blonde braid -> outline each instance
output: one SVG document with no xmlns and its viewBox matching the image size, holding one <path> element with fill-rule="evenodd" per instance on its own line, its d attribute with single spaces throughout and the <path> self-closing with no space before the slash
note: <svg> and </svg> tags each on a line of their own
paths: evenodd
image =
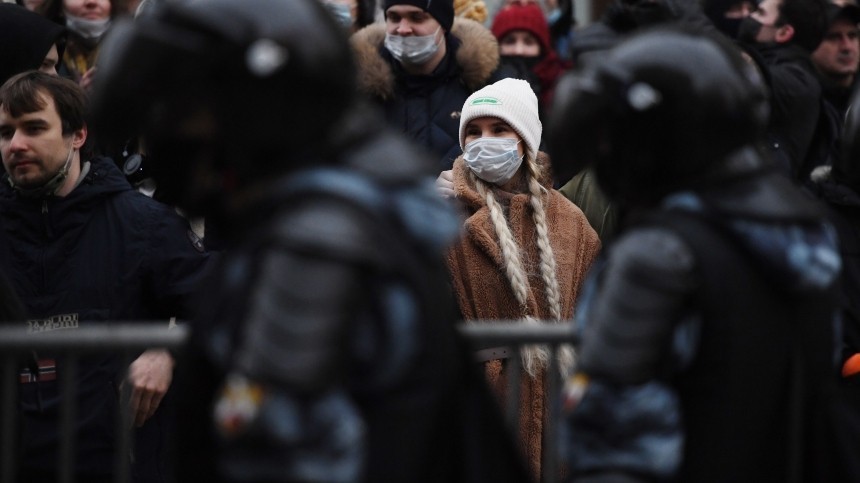
<svg viewBox="0 0 860 483">
<path fill-rule="evenodd" d="M 524 271 L 520 255 L 520 250 L 513 237 L 501 207 L 497 201 L 491 189 L 486 188 L 485 182 L 470 172 L 471 176 L 479 194 L 485 198 L 490 213 L 490 217 L 499 240 L 500 247 L 502 254 L 505 272 L 523 315 L 526 315 L 528 295 L 530 289 L 528 281 Z"/>
<path fill-rule="evenodd" d="M 538 164 L 529 158 L 527 162 L 529 178 L 530 201 L 532 208 L 537 237 L 537 244 L 540 253 L 541 273 L 545 286 L 546 296 L 552 319 L 560 322 L 562 318 L 561 307 L 561 295 L 558 281 L 556 260 L 549 240 L 546 213 L 544 207 L 544 195 L 548 192 L 539 182 L 540 176 Z M 575 363 L 575 354 L 572 346 L 566 344 L 559 347 L 557 357 L 559 364 L 559 369 L 563 377 L 567 377 L 572 373 Z M 544 345 L 540 349 L 545 356 L 544 365 L 548 360 L 548 351 Z"/>
<path fill-rule="evenodd" d="M 520 249 L 510 230 L 502 209 L 495 197 L 492 190 L 488 188 L 484 181 L 476 177 L 474 173 L 470 173 L 479 194 L 485 198 L 493 225 L 499 240 L 505 267 L 505 274 L 519 303 L 525 325 L 539 326 L 539 321 L 528 313 L 527 301 L 530 288 L 520 255 Z M 521 358 L 524 370 L 533 378 L 537 377 L 540 370 L 546 367 L 549 360 L 549 353 L 546 346 L 530 345 L 522 347 Z"/>
<path fill-rule="evenodd" d="M 528 183 L 530 192 L 530 203 L 532 208 L 537 237 L 537 245 L 539 250 L 541 275 L 544 282 L 547 301 L 552 319 L 557 321 L 561 320 L 561 298 L 557 275 L 557 267 L 555 257 L 549 240 L 543 199 L 547 189 L 540 185 L 537 163 L 527 158 L 528 173 L 529 177 Z"/>
</svg>

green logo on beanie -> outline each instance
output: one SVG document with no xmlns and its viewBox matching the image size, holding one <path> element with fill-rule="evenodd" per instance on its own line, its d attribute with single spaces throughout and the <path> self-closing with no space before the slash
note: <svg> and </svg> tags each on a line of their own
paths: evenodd
<svg viewBox="0 0 860 483">
<path fill-rule="evenodd" d="M 481 97 L 471 100 L 470 105 L 501 105 L 502 103 L 498 98 L 490 97 Z"/>
</svg>

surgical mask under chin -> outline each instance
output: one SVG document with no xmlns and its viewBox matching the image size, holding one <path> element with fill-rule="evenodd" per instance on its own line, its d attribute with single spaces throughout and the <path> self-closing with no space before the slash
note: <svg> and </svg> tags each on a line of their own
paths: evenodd
<svg viewBox="0 0 860 483">
<path fill-rule="evenodd" d="M 92 20 L 71 15 L 67 13 L 65 15 L 67 28 L 87 39 L 99 39 L 107 31 L 111 24 L 110 18 L 99 20 Z"/>
<path fill-rule="evenodd" d="M 437 29 L 433 34 L 424 36 L 402 36 L 386 33 L 384 44 L 386 48 L 396 60 L 403 64 L 414 65 L 422 65 L 431 59 L 438 51 L 440 42 L 435 38 L 440 29 Z"/>
<path fill-rule="evenodd" d="M 467 166 L 481 179 L 492 184 L 504 183 L 512 179 L 520 167 L 523 158 L 518 152 L 517 147 L 519 140 L 507 138 L 481 137 L 467 144 L 464 148 L 464 160 Z"/>
<path fill-rule="evenodd" d="M 24 188 L 15 184 L 10 176 L 8 179 L 10 185 L 15 190 L 23 197 L 28 198 L 41 198 L 54 195 L 66 179 L 68 175 L 71 164 L 72 156 L 74 152 L 74 147 L 70 145 L 70 149 L 66 161 L 61 169 L 54 176 L 41 186 L 33 188 Z"/>
</svg>

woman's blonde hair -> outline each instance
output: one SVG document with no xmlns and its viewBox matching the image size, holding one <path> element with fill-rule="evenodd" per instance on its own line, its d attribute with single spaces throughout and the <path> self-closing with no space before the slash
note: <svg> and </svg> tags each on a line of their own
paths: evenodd
<svg viewBox="0 0 860 483">
<path fill-rule="evenodd" d="M 479 178 L 470 170 L 470 176 L 478 192 L 484 199 L 488 207 L 492 224 L 498 238 L 503 260 L 503 270 L 521 310 L 521 315 L 527 324 L 539 325 L 537 314 L 530 314 L 527 305 L 528 296 L 531 289 L 521 256 L 522 250 L 514 238 L 503 209 L 497 200 L 491 185 Z M 544 204 L 548 191 L 540 182 L 542 171 L 536 160 L 527 154 L 525 158 L 526 172 L 532 217 L 535 224 L 540 261 L 539 265 L 541 277 L 545 288 L 544 293 L 552 321 L 561 321 L 563 317 L 560 289 L 558 281 L 556 260 L 550 243 Z M 549 352 L 546 346 L 533 345 L 523 347 L 521 351 L 523 366 L 530 376 L 534 377 L 549 363 Z M 563 346 L 558 353 L 562 374 L 569 373 L 573 365 L 573 350 L 568 346 Z"/>
</svg>

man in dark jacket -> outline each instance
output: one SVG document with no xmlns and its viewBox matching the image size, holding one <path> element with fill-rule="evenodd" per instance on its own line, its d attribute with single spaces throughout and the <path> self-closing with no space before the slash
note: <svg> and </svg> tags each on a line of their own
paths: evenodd
<svg viewBox="0 0 860 483">
<path fill-rule="evenodd" d="M 822 40 L 826 27 L 825 0 L 763 0 L 754 12 L 742 21 L 738 34 L 738 39 L 759 67 L 769 88 L 771 116 L 767 132 L 767 140 L 772 149 L 775 160 L 786 174 L 799 183 L 805 183 L 812 169 L 826 161 L 831 138 L 825 133 L 816 139 L 819 124 L 827 122 L 826 113 L 822 113 L 822 89 L 810 56 Z"/>
<path fill-rule="evenodd" d="M 450 169 L 454 160 L 460 154 L 459 139 L 459 114 L 466 99 L 472 92 L 500 79 L 498 44 L 491 32 L 479 23 L 463 18 L 454 19 L 453 0 L 386 0 L 383 5 L 386 20 L 384 25 L 370 25 L 353 35 L 352 42 L 359 70 L 359 90 L 382 106 L 386 118 L 391 126 L 404 133 L 429 150 L 439 161 L 440 170 Z"/>
<path fill-rule="evenodd" d="M 190 317 L 190 298 L 204 272 L 209 255 L 187 230 L 187 223 L 167 207 L 134 191 L 110 159 L 81 156 L 89 132 L 84 117 L 86 98 L 81 88 L 69 80 L 34 71 L 13 76 L 0 90 L 0 150 L 7 173 L 0 185 L 0 261 L 27 310 L 26 328 L 37 337 L 40 332 L 75 329 L 118 320 L 163 320 L 166 328 L 170 316 Z M 76 473 L 78 481 L 107 481 L 112 477 L 119 386 L 129 384 L 132 415 L 137 429 L 134 459 L 135 481 L 164 481 L 164 444 L 167 429 L 164 411 L 158 411 L 172 380 L 173 357 L 164 350 L 147 350 L 132 362 L 126 382 L 119 355 L 107 354 L 82 358 L 77 369 L 78 403 Z M 69 370 L 61 357 L 39 353 L 37 374 L 25 367 L 20 374 L 21 439 L 19 443 L 20 481 L 56 481 L 59 399 L 56 382 L 58 372 Z"/>
<path fill-rule="evenodd" d="M 724 482 L 850 481 L 834 473 L 838 466 L 820 463 L 833 444 L 826 423 L 836 383 L 833 341 L 840 260 L 833 227 L 826 223 L 819 208 L 763 159 L 757 149 L 766 121 L 766 94 L 762 83 L 729 40 L 690 31 L 663 29 L 635 35 L 558 86 L 559 101 L 549 140 L 554 163 L 592 164 L 599 186 L 611 200 L 624 208 L 619 231 L 592 273 L 577 309 L 576 323 L 582 331 L 578 370 L 569 387 L 569 463 L 573 483 L 616 483 L 645 481 Z"/>
</svg>

